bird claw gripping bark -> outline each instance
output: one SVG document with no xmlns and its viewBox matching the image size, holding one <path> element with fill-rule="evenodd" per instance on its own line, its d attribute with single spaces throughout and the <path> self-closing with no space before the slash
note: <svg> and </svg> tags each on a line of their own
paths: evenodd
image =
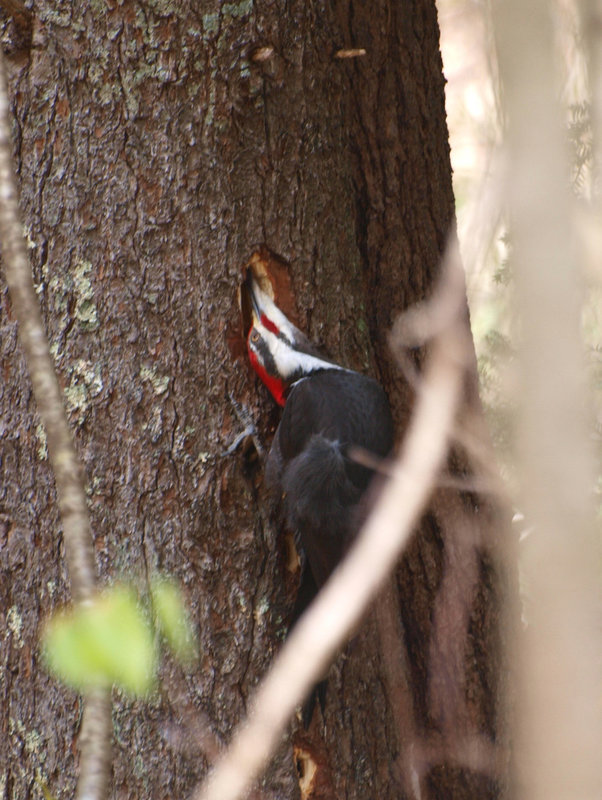
<svg viewBox="0 0 602 800">
<path fill-rule="evenodd" d="M 252 418 L 251 414 L 247 408 L 243 406 L 230 394 L 228 396 L 239 422 L 244 428 L 235 438 L 229 447 L 221 453 L 222 457 L 232 456 L 247 438 L 251 438 L 256 451 L 259 458 L 264 462 L 266 455 L 266 451 L 259 437 L 259 434 Z"/>
</svg>

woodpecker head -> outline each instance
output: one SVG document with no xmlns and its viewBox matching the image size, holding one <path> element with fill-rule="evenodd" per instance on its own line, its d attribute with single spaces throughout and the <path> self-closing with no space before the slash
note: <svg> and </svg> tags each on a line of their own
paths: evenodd
<svg viewBox="0 0 602 800">
<path fill-rule="evenodd" d="M 319 370 L 341 368 L 317 355 L 312 345 L 302 332 L 293 325 L 276 305 L 272 299 L 261 287 L 249 268 L 241 288 L 241 309 L 245 336 L 251 364 L 278 404 L 284 407 L 288 390 L 297 380 Z"/>
</svg>

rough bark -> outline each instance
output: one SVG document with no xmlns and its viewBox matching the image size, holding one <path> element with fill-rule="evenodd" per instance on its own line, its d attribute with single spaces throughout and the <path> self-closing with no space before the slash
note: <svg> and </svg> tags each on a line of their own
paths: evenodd
<svg viewBox="0 0 602 800">
<path fill-rule="evenodd" d="M 240 346 L 236 291 L 242 265 L 262 242 L 289 262 L 300 327 L 343 364 L 380 376 L 390 396 L 401 434 L 411 408 L 411 392 L 391 359 L 386 337 L 397 312 L 430 295 L 454 215 L 436 11 L 433 0 L 316 3 L 120 2 L 98 4 L 43 1 L 33 8 L 31 47 L 6 35 L 15 118 L 15 152 L 34 273 L 80 453 L 86 466 L 97 561 L 105 582 L 124 575 L 137 581 L 142 593 L 153 570 L 169 571 L 182 582 L 201 639 L 201 663 L 189 673 L 165 658 L 161 689 L 149 703 L 114 697 L 114 797 L 184 797 L 207 769 L 197 711 L 224 743 L 284 632 L 291 599 L 281 540 L 265 512 L 261 465 L 248 448 L 225 453 L 251 417 L 267 445 L 279 414 L 248 368 Z M 456 528 L 477 512 L 487 528 L 493 515 L 485 500 L 445 493 L 439 497 L 384 598 L 331 672 L 326 719 L 294 739 L 320 766 L 318 796 L 395 798 L 406 795 L 410 745 L 448 735 L 454 714 L 433 699 L 432 653 L 442 651 L 455 665 L 447 682 L 460 696 L 462 731 L 496 736 L 498 576 L 491 557 L 469 543 L 468 578 L 452 579 L 460 622 L 436 611 L 437 598 L 453 559 Z M 37 776 L 59 797 L 74 787 L 78 697 L 54 684 L 41 667 L 36 637 L 42 616 L 68 598 L 52 477 L 3 285 L 0 325 L 1 358 L 0 603 L 3 733 L 0 742 L 5 797 L 35 797 Z M 421 788 L 433 797 L 495 796 L 495 780 L 432 748 L 422 760 Z M 294 797 L 297 783 L 289 741 L 263 785 L 264 796 Z M 366 56 L 346 61 L 333 58 L 339 47 L 365 47 Z M 456 631 L 464 635 L 449 658 L 445 648 Z M 441 647 L 432 641 L 433 629 L 443 631 Z M 476 403 L 473 384 L 466 403 Z"/>
</svg>

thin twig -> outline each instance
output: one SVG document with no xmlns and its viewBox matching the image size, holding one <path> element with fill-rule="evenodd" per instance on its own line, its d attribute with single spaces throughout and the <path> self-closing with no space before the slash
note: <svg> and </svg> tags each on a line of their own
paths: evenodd
<svg viewBox="0 0 602 800">
<path fill-rule="evenodd" d="M 495 494 L 505 496 L 500 485 L 500 481 L 470 475 L 465 477 L 442 472 L 437 478 L 435 485 L 439 488 L 454 489 L 463 492 Z M 359 446 L 353 445 L 346 450 L 345 455 L 351 461 L 388 477 L 392 474 L 396 463 L 394 459 L 382 458 Z"/>
<path fill-rule="evenodd" d="M 390 339 L 390 344 L 396 356 L 406 348 L 418 347 L 433 339 L 439 338 L 443 332 L 455 325 L 460 317 L 465 314 L 465 294 L 463 272 L 457 245 L 450 241 L 445 259 L 448 266 L 442 273 L 440 287 L 429 300 L 419 303 L 398 317 L 394 324 Z"/>
<path fill-rule="evenodd" d="M 293 712 L 359 620 L 398 559 L 429 496 L 432 487 L 447 452 L 448 441 L 461 391 L 466 345 L 466 325 L 457 317 L 448 317 L 448 324 L 434 340 L 422 391 L 404 443 L 400 459 L 389 482 L 384 486 L 378 502 L 348 556 L 339 566 L 312 606 L 298 622 L 250 704 L 248 719 L 239 726 L 226 753 L 194 797 L 198 800 L 234 800 L 242 796 L 260 772 L 274 751 Z M 463 293 L 463 281 L 456 275 L 450 290 Z"/>
<path fill-rule="evenodd" d="M 498 779 L 504 780 L 507 770 L 509 754 L 506 748 L 486 737 L 478 734 L 466 735 L 459 733 L 452 738 L 434 735 L 418 740 L 414 745 L 414 766 L 419 776 L 426 775 L 433 766 L 446 763 L 476 772 L 480 772 Z"/>
<path fill-rule="evenodd" d="M 61 393 L 51 357 L 32 278 L 31 269 L 20 220 L 17 183 L 13 167 L 6 71 L 3 56 L 0 51 L 0 239 L 2 243 L 2 260 L 37 405 L 47 436 L 49 460 L 55 476 L 58 504 L 62 520 L 65 546 L 74 600 L 82 602 L 90 601 L 95 590 L 95 573 L 92 540 L 81 471 L 74 448 Z M 110 694 L 106 689 L 89 693 L 80 736 L 83 741 L 77 797 L 81 800 L 100 800 L 106 796 L 110 758 Z"/>
</svg>

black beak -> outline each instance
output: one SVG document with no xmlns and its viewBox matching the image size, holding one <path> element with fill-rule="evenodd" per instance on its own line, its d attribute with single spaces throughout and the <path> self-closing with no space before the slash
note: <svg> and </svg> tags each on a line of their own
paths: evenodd
<svg viewBox="0 0 602 800">
<path fill-rule="evenodd" d="M 255 290 L 255 281 L 250 269 L 246 270 L 245 278 L 240 287 L 240 305 L 243 327 L 243 332 L 245 340 L 255 321 L 260 320 L 261 312 Z"/>
</svg>

